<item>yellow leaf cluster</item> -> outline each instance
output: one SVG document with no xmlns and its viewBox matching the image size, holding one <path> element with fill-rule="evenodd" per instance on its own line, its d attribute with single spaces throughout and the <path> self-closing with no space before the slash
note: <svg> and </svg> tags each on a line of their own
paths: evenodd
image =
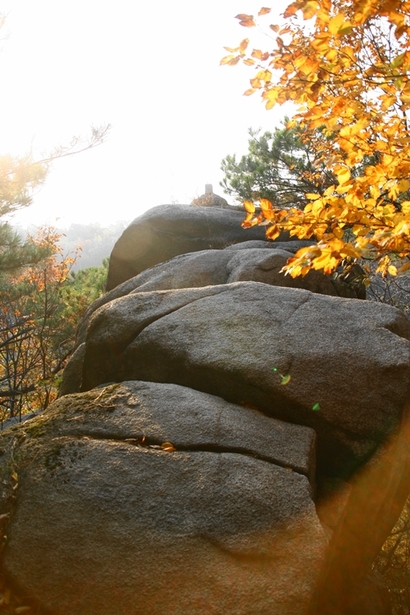
<svg viewBox="0 0 410 615">
<path fill-rule="evenodd" d="M 267 109 L 292 100 L 298 108 L 291 125 L 301 124 L 312 137 L 311 146 L 317 152 L 315 157 L 335 179 L 334 185 L 322 194 L 306 194 L 308 202 L 303 212 L 293 210 L 281 211 L 265 204 L 247 204 L 244 227 L 268 222 L 267 236 L 275 239 L 283 229 L 300 238 L 312 238 L 318 242 L 314 249 L 300 251 L 285 268 L 290 275 L 303 275 L 312 269 L 320 269 L 330 274 L 343 260 L 364 257 L 377 259 L 379 271 L 383 274 L 399 275 L 410 268 L 399 263 L 410 251 L 410 116 L 410 0 L 294 0 L 284 12 L 286 25 L 269 24 L 270 33 L 275 32 L 275 43 L 270 50 L 253 49 L 248 39 L 221 62 L 228 64 L 255 62 L 254 71 L 247 94 L 259 93 Z M 256 23 L 253 16 L 241 14 L 237 16 L 242 25 L 249 27 Z M 258 12 L 258 19 L 266 19 L 270 12 L 264 7 Z M 314 139 L 318 129 L 325 138 Z"/>
</svg>

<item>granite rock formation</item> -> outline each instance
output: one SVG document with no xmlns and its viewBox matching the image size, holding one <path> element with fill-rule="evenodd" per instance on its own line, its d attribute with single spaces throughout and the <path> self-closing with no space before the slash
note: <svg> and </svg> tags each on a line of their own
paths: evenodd
<svg viewBox="0 0 410 615">
<path fill-rule="evenodd" d="M 77 348 L 66 369 L 60 397 L 44 414 L 0 434 L 0 515 L 8 539 L 3 552 L 3 574 L 51 615 L 204 615 L 333 615 L 386 614 L 385 597 L 368 575 L 370 564 L 397 517 L 410 479 L 408 409 L 410 379 L 410 322 L 393 307 L 357 299 L 357 289 L 319 273 L 294 281 L 279 271 L 301 243 L 290 240 L 267 244 L 262 229 L 241 230 L 242 213 L 223 208 L 162 205 L 136 220 L 115 246 L 110 267 L 111 291 L 91 306 L 79 329 Z"/>
</svg>

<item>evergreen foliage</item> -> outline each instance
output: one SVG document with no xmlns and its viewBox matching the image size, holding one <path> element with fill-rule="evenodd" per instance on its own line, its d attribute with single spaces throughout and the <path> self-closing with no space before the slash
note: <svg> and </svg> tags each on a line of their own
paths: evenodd
<svg viewBox="0 0 410 615">
<path fill-rule="evenodd" d="M 100 267 L 93 267 L 74 274 L 71 270 L 76 261 L 78 250 L 67 255 L 63 251 L 60 244 L 61 235 L 54 228 L 42 227 L 28 241 L 48 255 L 35 265 L 31 264 L 0 276 L 0 420 L 45 408 L 54 400 L 58 392 L 62 371 L 74 346 L 77 327 L 80 319 L 91 302 L 103 294 L 108 267 L 108 260 Z"/>
<path fill-rule="evenodd" d="M 318 158 L 316 150 L 312 150 L 308 133 L 299 126 L 287 128 L 288 118 L 281 128 L 277 128 L 272 132 L 267 131 L 263 133 L 249 129 L 250 138 L 248 144 L 248 153 L 237 160 L 235 155 L 229 155 L 221 162 L 221 168 L 225 175 L 221 185 L 227 193 L 242 201 L 258 201 L 262 198 L 268 200 L 281 208 L 287 208 L 291 207 L 302 208 L 307 204 L 306 193 L 315 192 L 323 195 L 326 189 L 333 184 L 335 180 L 334 176 Z"/>
</svg>

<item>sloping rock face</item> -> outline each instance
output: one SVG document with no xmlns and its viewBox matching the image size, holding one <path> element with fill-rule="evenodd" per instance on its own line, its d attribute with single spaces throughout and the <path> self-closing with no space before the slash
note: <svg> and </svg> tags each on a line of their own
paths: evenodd
<svg viewBox="0 0 410 615">
<path fill-rule="evenodd" d="M 265 236 L 264 227 L 255 227 L 246 230 L 241 228 L 244 213 L 235 209 L 224 209 L 217 207 L 204 208 L 185 205 L 161 205 L 150 210 L 134 220 L 127 228 L 114 246 L 110 259 L 107 283 L 107 291 L 144 270 L 180 254 L 207 249 L 220 249 L 235 243 L 252 240 L 263 240 Z"/>
<path fill-rule="evenodd" d="M 313 271 L 301 278 L 293 278 L 280 272 L 293 253 L 283 248 L 275 248 L 267 250 L 258 248 L 247 248 L 247 241 L 243 244 L 238 244 L 238 250 L 206 250 L 180 255 L 149 269 L 134 277 L 118 287 L 104 298 L 104 302 L 136 290 L 140 291 L 188 288 L 222 284 L 239 281 L 255 281 L 277 286 L 292 288 L 304 288 L 316 293 L 338 296 L 356 297 L 355 291 L 339 281 L 318 271 Z"/>
<path fill-rule="evenodd" d="M 178 385 L 131 381 L 60 399 L 44 416 L 27 422 L 23 429 L 12 428 L 0 438 L 2 449 L 7 451 L 7 440 L 19 439 L 12 456 L 19 459 L 18 497 L 14 509 L 2 565 L 8 576 L 54 615 L 127 615 L 208 613 L 241 615 L 288 614 L 306 613 L 306 595 L 310 595 L 326 542 L 312 499 L 315 434 L 310 428 L 283 423 L 260 413 Z M 11 455 L 0 457 L 4 507 Z"/>
<path fill-rule="evenodd" d="M 313 427 L 318 433 L 318 468 L 325 474 L 347 476 L 374 451 L 377 446 L 398 424 L 403 406 L 408 396 L 410 353 L 410 324 L 399 311 L 379 304 L 324 296 L 302 290 L 281 288 L 253 282 L 241 282 L 194 289 L 133 293 L 109 303 L 95 312 L 88 328 L 82 374 L 82 391 L 107 382 L 138 379 L 160 382 L 172 382 L 220 396 L 232 402 L 253 404 L 271 416 Z M 290 375 L 291 379 L 285 387 L 279 374 Z"/>
</svg>

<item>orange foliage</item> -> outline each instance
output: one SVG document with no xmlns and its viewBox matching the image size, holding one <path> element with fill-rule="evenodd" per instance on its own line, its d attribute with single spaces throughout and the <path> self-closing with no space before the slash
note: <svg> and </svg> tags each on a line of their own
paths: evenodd
<svg viewBox="0 0 410 615">
<path fill-rule="evenodd" d="M 65 338 L 65 330 L 70 329 L 75 330 L 76 316 L 65 309 L 64 299 L 61 292 L 77 256 L 64 256 L 59 245 L 60 235 L 55 229 L 48 227 L 40 227 L 30 242 L 47 249 L 49 256 L 39 263 L 25 268 L 16 273 L 3 277 L 0 281 L 0 419 L 47 407 L 57 395 L 59 382 L 59 374 L 71 346 Z M 68 322 L 69 318 L 74 319 L 72 323 Z"/>
<path fill-rule="evenodd" d="M 275 47 L 266 51 L 249 47 L 249 39 L 245 39 L 237 48 L 227 48 L 230 53 L 220 63 L 232 65 L 242 62 L 252 67 L 253 73 L 246 95 L 259 92 L 267 109 L 291 100 L 298 110 L 289 124 L 299 123 L 307 130 L 311 147 L 316 151 L 318 164 L 322 163 L 335 176 L 335 183 L 322 194 L 307 194 L 310 201 L 303 211 L 292 209 L 284 211 L 271 204 L 261 204 L 256 208 L 249 203 L 245 204 L 247 213 L 243 227 L 268 222 L 267 236 L 274 240 L 284 229 L 300 239 L 313 238 L 319 242 L 312 248 L 300 250 L 284 269 L 293 276 L 303 275 L 312 269 L 321 269 L 330 274 L 346 259 L 368 258 L 378 261 L 378 270 L 384 275 L 401 273 L 410 268 L 407 258 L 410 253 L 410 137 L 409 131 L 410 77 L 410 0 L 296 0 L 284 11 L 284 25 L 269 24 L 270 33 L 274 32 Z M 239 14 L 241 26 L 252 28 L 256 23 L 252 15 Z M 265 20 L 269 13 L 266 8 L 261 8 L 258 17 Z"/>
</svg>

